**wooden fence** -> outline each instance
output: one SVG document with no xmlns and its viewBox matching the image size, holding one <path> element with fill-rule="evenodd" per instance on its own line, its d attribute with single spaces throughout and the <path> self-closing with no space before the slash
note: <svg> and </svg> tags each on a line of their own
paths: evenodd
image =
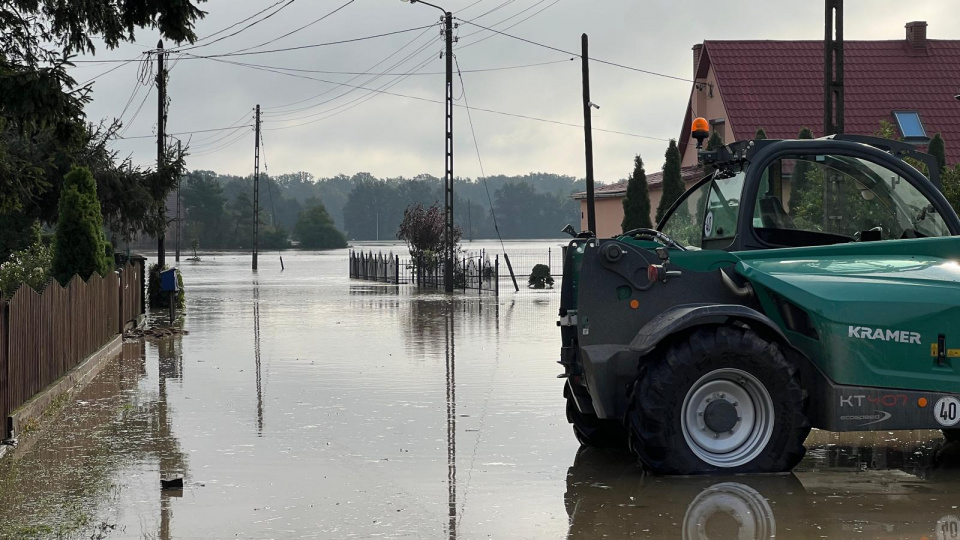
<svg viewBox="0 0 960 540">
<path fill-rule="evenodd" d="M 76 275 L 64 288 L 52 279 L 39 294 L 28 286 L 21 286 L 9 300 L 0 299 L 0 423 L 0 439 L 9 435 L 7 417 L 16 409 L 66 373 L 120 333 L 127 322 L 134 321 L 142 314 L 143 267 L 136 263 L 128 263 L 118 272 L 111 272 L 104 277 L 95 274 L 86 282 Z"/>
</svg>

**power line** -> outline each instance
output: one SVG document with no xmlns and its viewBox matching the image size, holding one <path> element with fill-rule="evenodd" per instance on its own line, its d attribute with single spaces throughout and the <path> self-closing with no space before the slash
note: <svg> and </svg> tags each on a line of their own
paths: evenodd
<svg viewBox="0 0 960 540">
<path fill-rule="evenodd" d="M 366 75 L 373 74 L 369 71 L 359 72 L 320 70 L 316 70 L 267 65 L 248 63 L 244 65 L 294 72 L 303 73 L 338 74 L 341 75 Z M 464 70 L 463 73 L 477 73 L 512 70 L 551 65 L 575 60 L 577 59 L 572 57 L 565 60 L 559 60 L 519 65 L 477 69 L 469 70 Z M 386 72 L 376 74 L 383 76 L 437 75 L 443 75 L 445 72 L 409 72 L 394 73 Z"/>
<path fill-rule="evenodd" d="M 317 119 L 292 125 L 273 128 L 269 128 L 270 131 L 295 128 L 319 122 L 341 114 L 366 102 L 380 95 L 380 91 L 394 87 L 410 76 L 406 75 L 385 83 L 378 88 L 373 90 L 362 96 L 351 101 L 330 109 L 300 118 L 302 119 L 332 113 Z M 420 64 L 416 69 L 423 68 L 436 58 L 432 55 Z M 295 121 L 300 119 L 291 119 L 290 121 Z M 337 108 L 342 110 L 334 112 Z"/>
<path fill-rule="evenodd" d="M 565 54 L 581 57 L 580 53 L 575 53 L 510 34 L 469 21 L 458 19 L 465 24 L 469 24 L 495 33 L 501 35 L 530 44 Z M 589 60 L 595 62 L 633 71 L 661 77 L 676 80 L 687 82 L 696 82 L 690 79 L 660 73 L 648 70 L 633 67 L 605 60 L 590 57 Z"/>
<path fill-rule="evenodd" d="M 230 29 L 246 22 L 254 18 L 280 4 L 288 0 L 278 0 L 277 2 L 240 21 L 220 30 L 206 36 L 197 39 L 195 43 L 197 43 L 209 39 Z"/>
<path fill-rule="evenodd" d="M 490 194 L 480 152 L 479 145 L 474 126 L 463 79 L 458 60 L 455 55 L 454 59 L 461 84 L 464 105 L 466 109 L 470 128 L 475 147 L 483 183 L 487 195 L 494 226 L 503 251 L 506 253 L 501 234 L 500 234 L 491 195 Z"/>
<path fill-rule="evenodd" d="M 343 86 L 385 94 L 435 104 L 444 104 L 443 101 L 382 90 L 356 85 L 352 85 L 344 83 L 337 83 L 328 80 L 285 72 L 277 70 L 253 67 L 240 62 L 218 59 L 217 61 L 230 64 L 279 74 L 329 84 L 339 84 Z M 583 129 L 583 125 L 500 111 L 472 106 L 472 110 L 505 116 Z M 594 127 L 592 131 L 596 131 L 639 138 L 662 141 L 668 141 L 669 139 Z M 455 104 L 456 108 L 464 106 Z"/>
<path fill-rule="evenodd" d="M 240 133 L 233 139 L 217 147 L 208 149 L 193 155 L 195 157 L 202 157 L 206 156 L 211 155 L 229 147 L 244 139 L 249 132 L 250 131 L 245 131 Z M 250 126 L 242 126 L 245 127 L 252 127 Z"/>
<path fill-rule="evenodd" d="M 294 109 L 279 111 L 271 111 L 268 116 L 285 116 L 313 109 L 331 102 L 350 94 L 364 87 L 350 85 L 349 82 L 358 79 L 360 74 L 323 92 L 313 98 L 324 96 L 341 87 L 351 87 L 351 89 L 340 94 L 320 102 Z M 396 62 L 387 68 L 387 71 L 391 70 L 400 66 L 421 53 L 435 43 L 436 39 L 425 43 Z M 383 77 L 384 73 L 367 73 L 373 75 L 361 84 L 369 84 Z M 262 68 L 268 71 L 272 71 L 270 67 Z M 314 78 L 307 77 L 309 80 Z M 251 68 L 252 64 L 247 66 Z"/>
<path fill-rule="evenodd" d="M 433 26 L 429 26 L 411 40 L 369 68 L 365 74 L 369 74 L 373 69 L 382 64 L 414 43 L 427 33 Z M 284 109 L 291 106 L 300 104 L 323 96 L 331 92 L 342 85 L 341 84 L 327 90 L 309 98 L 270 108 L 273 109 Z M 360 74 L 347 80 L 346 83 L 352 82 L 360 77 Z M 281 114 L 282 110 L 272 113 L 268 112 L 267 115 L 277 114 Z M 307 107 L 299 110 L 305 110 L 311 107 Z M 396 64 L 388 69 L 393 69 Z M 295 112 L 293 111 L 285 111 L 288 112 Z"/>
<path fill-rule="evenodd" d="M 506 1 L 476 17 L 472 20 L 476 20 L 486 16 L 514 2 L 516 0 L 506 0 Z"/>
<path fill-rule="evenodd" d="M 172 133 L 168 133 L 167 136 L 183 135 L 212 132 L 234 129 L 232 125 L 227 127 L 215 128 L 199 130 L 187 131 Z M 115 137 L 118 139 L 128 139 L 151 138 L 156 136 L 154 135 L 142 135 L 138 136 L 133 136 Z M 249 125 L 237 126 L 240 127 L 253 127 Z"/>
<path fill-rule="evenodd" d="M 511 19 L 523 14 L 524 13 L 547 1 L 548 0 L 538 0 L 538 1 L 524 9 L 498 22 L 491 25 L 492 26 L 498 26 L 506 22 Z M 486 31 L 481 29 L 459 37 L 464 38 L 469 37 L 478 33 Z M 478 19 L 478 18 L 471 19 L 471 21 Z"/>
<path fill-rule="evenodd" d="M 538 15 L 544 11 L 557 4 L 560 0 L 554 0 L 553 2 L 522 19 L 506 27 L 504 30 L 508 30 Z M 493 37 L 497 34 L 491 34 L 471 43 L 458 47 L 458 50 L 470 47 L 476 45 Z M 482 30 L 474 33 L 468 34 L 468 36 L 477 33 L 482 32 Z M 506 19 L 501 22 L 502 23 L 509 19 Z M 539 2 L 533 6 L 539 5 Z"/>
<path fill-rule="evenodd" d="M 218 133 L 213 133 L 213 134 L 200 137 L 192 142 L 198 143 L 202 143 L 201 147 L 210 144 L 203 141 L 208 141 L 211 139 L 215 139 L 221 137 L 222 134 Z M 244 111 L 242 115 L 237 119 L 231 123 L 227 125 L 227 128 L 238 127 L 247 127 L 245 126 L 236 126 L 241 122 L 249 117 L 249 116 L 253 109 Z"/>
<path fill-rule="evenodd" d="M 217 145 L 237 133 L 239 130 L 248 129 L 249 125 L 242 125 L 225 131 L 214 136 L 203 143 L 191 147 L 191 150 L 198 151 L 203 151 Z"/>
<path fill-rule="evenodd" d="M 238 53 L 247 51 L 254 49 L 276 42 L 324 20 L 355 2 L 357 0 L 348 0 L 347 2 L 317 19 L 314 20 L 302 26 L 278 37 L 264 42 L 257 45 L 234 51 Z"/>
<path fill-rule="evenodd" d="M 154 87 L 152 85 L 148 87 L 147 92 L 144 97 L 140 104 L 131 118 L 123 128 L 115 139 L 123 138 L 123 136 L 129 129 L 135 121 L 152 92 Z M 154 137 L 151 135 L 146 137 Z"/>
<path fill-rule="evenodd" d="M 133 62 L 140 60 L 138 59 L 131 59 L 131 60 L 123 62 L 116 66 L 93 77 L 78 85 L 80 87 L 86 86 L 100 78 L 129 64 Z"/>
<path fill-rule="evenodd" d="M 206 55 L 188 55 L 185 60 L 191 59 L 195 60 L 264 54 L 269 54 L 329 46 L 351 43 L 391 36 L 429 28 L 436 26 L 436 22 L 434 24 L 422 26 L 384 33 L 328 42 L 259 51 L 235 52 Z M 73 60 L 72 63 L 116 63 L 131 62 L 138 59 L 132 59 L 90 60 Z M 172 50 L 167 52 L 180 52 L 186 49 Z"/>
<path fill-rule="evenodd" d="M 356 87 L 345 91 L 335 96 L 314 104 L 297 109 L 272 113 L 271 117 L 277 118 L 314 109 L 337 100 L 366 87 Z M 435 42 L 433 41 L 425 44 L 396 63 L 388 69 L 392 69 L 406 62 L 425 50 Z M 413 71 L 421 69 L 428 63 L 435 58 L 435 53 L 430 51 L 429 56 L 414 67 Z M 368 85 L 381 78 L 383 76 L 379 74 L 366 80 L 361 84 Z M 314 113 L 314 114 L 299 117 L 299 119 L 312 117 L 323 113 Z M 401 80 L 406 78 L 406 76 L 394 77 L 394 80 Z M 385 85 L 381 85 L 378 89 L 383 89 Z"/>
<path fill-rule="evenodd" d="M 199 45 L 195 45 L 188 47 L 173 50 L 170 52 L 182 52 L 208 46 L 237 35 L 254 26 L 269 19 L 294 3 L 297 0 L 287 0 L 286 2 L 274 11 L 268 14 L 262 18 L 254 21 L 240 29 L 230 34 L 218 38 L 212 41 Z"/>
</svg>

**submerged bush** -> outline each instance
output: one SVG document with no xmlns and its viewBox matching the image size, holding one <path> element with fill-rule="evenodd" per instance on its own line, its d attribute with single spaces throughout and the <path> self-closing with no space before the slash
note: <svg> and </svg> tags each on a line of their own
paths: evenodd
<svg viewBox="0 0 960 540">
<path fill-rule="evenodd" d="M 547 265 L 541 264 L 537 264 L 533 268 L 528 280 L 528 288 L 543 289 L 549 287 L 553 288 L 554 280 L 550 273 L 550 269 Z"/>
</svg>

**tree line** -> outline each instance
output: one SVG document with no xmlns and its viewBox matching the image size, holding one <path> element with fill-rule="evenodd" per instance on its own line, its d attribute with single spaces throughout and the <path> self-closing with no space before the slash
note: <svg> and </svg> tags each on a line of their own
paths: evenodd
<svg viewBox="0 0 960 540">
<path fill-rule="evenodd" d="M 350 240 L 396 240 L 405 209 L 414 205 L 430 206 L 444 201 L 443 180 L 429 175 L 411 177 L 378 178 L 368 173 L 319 179 L 307 172 L 274 175 L 260 174 L 260 245 L 265 248 L 284 248 L 294 239 L 307 247 L 340 247 L 339 231 Z M 556 238 L 566 224 L 579 222 L 579 203 L 569 196 L 586 188 L 584 180 L 568 176 L 545 173 L 532 173 L 521 176 L 492 176 L 483 181 L 456 178 L 454 189 L 454 217 L 465 238 L 496 238 L 497 229 L 504 238 Z M 186 173 L 182 179 L 181 198 L 185 213 L 184 228 L 187 244 L 195 241 L 204 248 L 248 248 L 253 242 L 253 177 L 219 174 L 213 171 L 198 170 Z M 319 236 L 337 241 L 308 245 L 303 236 L 321 230 Z"/>
</svg>

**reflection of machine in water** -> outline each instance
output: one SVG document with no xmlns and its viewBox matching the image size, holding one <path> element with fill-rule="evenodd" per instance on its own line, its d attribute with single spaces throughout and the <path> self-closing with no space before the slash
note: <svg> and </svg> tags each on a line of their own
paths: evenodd
<svg viewBox="0 0 960 540">
<path fill-rule="evenodd" d="M 828 460 L 841 465 L 838 469 L 826 463 L 815 471 L 783 475 L 752 475 L 721 477 L 657 477 L 644 474 L 630 454 L 583 447 L 568 472 L 565 504 L 570 521 L 568 538 L 642 538 L 731 539 L 831 537 L 903 537 L 960 539 L 960 511 L 955 508 L 960 500 L 960 480 L 955 469 L 960 463 L 960 443 L 940 443 L 903 445 L 900 458 L 893 449 L 885 452 L 888 463 L 904 463 L 906 470 L 892 469 L 873 470 L 846 464 L 863 462 L 864 449 L 852 447 L 831 447 L 823 450 L 836 456 L 845 455 L 849 458 Z"/>
</svg>

